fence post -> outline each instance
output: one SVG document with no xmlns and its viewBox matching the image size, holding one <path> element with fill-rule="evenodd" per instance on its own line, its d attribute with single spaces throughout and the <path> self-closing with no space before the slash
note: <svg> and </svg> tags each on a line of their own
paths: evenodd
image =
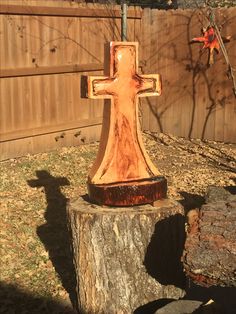
<svg viewBox="0 0 236 314">
<path fill-rule="evenodd" d="M 121 37 L 122 41 L 127 41 L 127 4 L 125 0 L 123 0 L 121 6 L 122 14 L 122 18 L 121 33 Z"/>
</svg>

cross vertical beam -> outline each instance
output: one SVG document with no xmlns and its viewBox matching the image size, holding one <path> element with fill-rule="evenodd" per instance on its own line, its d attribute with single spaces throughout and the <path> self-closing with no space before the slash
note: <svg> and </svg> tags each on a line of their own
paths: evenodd
<svg viewBox="0 0 236 314">
<path fill-rule="evenodd" d="M 167 188 L 166 180 L 152 163 L 144 147 L 142 140 L 138 117 L 138 97 L 159 96 L 161 93 L 161 79 L 159 74 L 147 75 L 138 75 L 138 43 L 134 42 L 111 42 L 109 47 L 110 51 L 110 61 L 109 59 L 110 72 L 108 76 L 93 76 L 87 77 L 87 97 L 109 99 L 109 103 L 105 102 L 104 107 L 103 124 L 99 150 L 96 160 L 88 176 L 88 188 L 90 199 L 96 203 L 108 205 L 129 205 L 151 203 L 166 196 Z"/>
</svg>

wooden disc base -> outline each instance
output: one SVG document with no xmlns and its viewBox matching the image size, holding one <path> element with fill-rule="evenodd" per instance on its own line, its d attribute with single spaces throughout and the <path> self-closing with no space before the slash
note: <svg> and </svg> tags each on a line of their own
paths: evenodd
<svg viewBox="0 0 236 314">
<path fill-rule="evenodd" d="M 167 192 L 167 180 L 162 176 L 158 176 L 148 179 L 136 181 L 124 182 L 112 184 L 106 184 L 100 185 L 89 183 L 87 184 L 88 188 L 88 192 L 90 200 L 95 203 L 100 205 L 115 206 L 128 206 L 146 204 L 150 204 L 156 201 L 161 199 L 166 198 Z"/>
</svg>

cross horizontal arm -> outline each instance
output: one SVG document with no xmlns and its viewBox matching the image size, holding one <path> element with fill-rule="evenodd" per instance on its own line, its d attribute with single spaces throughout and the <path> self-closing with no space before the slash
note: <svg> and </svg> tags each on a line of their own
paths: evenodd
<svg viewBox="0 0 236 314">
<path fill-rule="evenodd" d="M 87 87 L 88 85 L 87 96 L 89 98 L 93 98 L 93 99 L 97 98 L 108 99 L 112 98 L 111 92 L 110 94 L 108 90 L 110 88 L 109 87 L 113 80 L 108 77 L 102 76 L 91 76 L 87 77 Z"/>
<path fill-rule="evenodd" d="M 140 75 L 138 76 L 142 79 L 142 83 L 140 85 L 138 92 L 139 97 L 154 96 L 159 96 L 161 95 L 162 87 L 161 76 L 158 74 L 150 74 L 146 75 Z"/>
</svg>

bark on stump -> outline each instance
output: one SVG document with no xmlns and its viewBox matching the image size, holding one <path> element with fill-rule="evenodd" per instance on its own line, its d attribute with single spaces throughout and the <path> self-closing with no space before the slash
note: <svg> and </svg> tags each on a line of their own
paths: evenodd
<svg viewBox="0 0 236 314">
<path fill-rule="evenodd" d="M 184 267 L 187 275 L 191 277 L 195 283 L 204 286 L 208 286 L 215 285 L 219 286 L 236 287 L 236 196 L 227 192 L 222 188 L 213 188 L 208 191 L 207 201 L 210 203 L 204 204 L 200 210 L 193 210 L 188 213 L 188 229 L 183 258 Z"/>
<path fill-rule="evenodd" d="M 77 281 L 77 287 L 78 309 L 79 313 L 103 313 L 108 314 L 116 313 L 129 314 L 142 305 L 161 298 L 171 298 L 176 299 L 183 297 L 185 293 L 183 289 L 185 281 L 181 262 L 181 258 L 184 242 L 184 218 L 183 207 L 177 202 L 165 200 L 155 202 L 155 206 L 147 205 L 132 207 L 102 207 L 89 203 L 81 197 L 75 201 L 70 203 L 67 208 L 69 225 L 71 231 L 73 252 Z"/>
</svg>

